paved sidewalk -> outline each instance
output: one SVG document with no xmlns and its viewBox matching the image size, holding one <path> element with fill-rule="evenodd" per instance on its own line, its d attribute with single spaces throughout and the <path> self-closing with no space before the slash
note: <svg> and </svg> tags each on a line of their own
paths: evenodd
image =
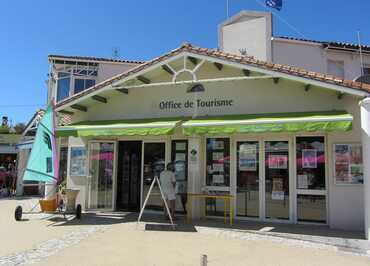
<svg viewBox="0 0 370 266">
<path fill-rule="evenodd" d="M 8 240 L 0 249 L 0 265 L 68 265 L 200 265 L 200 257 L 204 254 L 208 255 L 209 265 L 282 265 L 286 266 L 307 265 L 326 265 L 345 266 L 370 265 L 370 257 L 366 255 L 369 248 L 368 241 L 362 239 L 362 234 L 358 232 L 339 231 L 331 230 L 324 226 L 303 226 L 280 224 L 244 222 L 238 222 L 231 228 L 220 220 L 205 220 L 197 221 L 191 225 L 180 219 L 174 231 L 161 217 L 154 215 L 144 215 L 144 222 L 137 226 L 136 222 L 137 214 L 115 213 L 89 213 L 84 215 L 82 220 L 74 220 L 72 216 L 65 220 L 60 216 L 46 216 L 40 215 L 23 222 L 15 222 L 13 216 L 13 208 L 20 202 L 11 200 L 0 200 L 0 231 Z"/>
</svg>

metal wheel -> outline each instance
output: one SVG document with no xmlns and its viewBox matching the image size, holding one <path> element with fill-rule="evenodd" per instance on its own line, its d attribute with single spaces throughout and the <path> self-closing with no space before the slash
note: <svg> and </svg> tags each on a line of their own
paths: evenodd
<svg viewBox="0 0 370 266">
<path fill-rule="evenodd" d="M 82 208 L 80 204 L 79 203 L 76 207 L 76 217 L 77 219 L 81 219 L 82 213 Z"/>
<path fill-rule="evenodd" d="M 14 215 L 16 221 L 21 221 L 22 219 L 22 208 L 21 206 L 17 206 L 15 210 Z"/>
</svg>

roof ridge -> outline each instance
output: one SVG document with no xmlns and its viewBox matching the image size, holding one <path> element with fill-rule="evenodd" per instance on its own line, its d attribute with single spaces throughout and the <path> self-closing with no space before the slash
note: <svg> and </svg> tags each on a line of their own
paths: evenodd
<svg viewBox="0 0 370 266">
<path fill-rule="evenodd" d="M 48 55 L 48 59 L 55 58 L 63 58 L 73 60 L 82 60 L 101 61 L 113 62 L 124 63 L 130 63 L 141 64 L 147 62 L 145 61 L 139 60 L 135 60 L 119 59 L 102 57 L 86 56 L 65 55 L 50 54 Z"/>
<path fill-rule="evenodd" d="M 160 56 L 154 58 L 142 64 L 136 66 L 124 72 L 110 78 L 97 84 L 58 103 L 57 102 L 57 107 L 62 106 L 83 96 L 90 93 L 112 84 L 117 81 L 132 74 L 134 74 L 148 67 L 165 60 L 168 58 L 183 52 L 188 52 L 200 55 L 203 55 L 215 58 L 233 61 L 237 63 L 255 66 L 268 70 L 274 71 L 319 81 L 330 84 L 351 88 L 357 90 L 361 90 L 370 94 L 370 84 L 363 83 L 344 79 L 343 78 L 308 70 L 298 67 L 287 65 L 277 64 L 270 62 L 257 59 L 253 57 L 245 56 L 229 53 L 223 51 L 212 49 L 195 46 L 184 41 L 179 47 L 168 52 Z"/>
<path fill-rule="evenodd" d="M 306 42 L 310 42 L 322 44 L 332 44 L 353 46 L 359 47 L 359 44 L 353 43 L 354 42 L 341 41 L 337 41 L 321 40 L 317 40 L 301 38 L 294 37 L 288 36 L 273 36 L 273 38 L 280 38 L 290 40 L 301 41 Z M 370 49 L 370 44 L 361 44 L 361 47 Z"/>
</svg>

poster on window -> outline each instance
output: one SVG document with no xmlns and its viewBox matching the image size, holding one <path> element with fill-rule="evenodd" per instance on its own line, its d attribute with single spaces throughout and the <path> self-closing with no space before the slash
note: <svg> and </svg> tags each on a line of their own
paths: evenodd
<svg viewBox="0 0 370 266">
<path fill-rule="evenodd" d="M 239 170 L 242 171 L 256 171 L 257 169 L 257 145 L 255 144 L 242 144 L 239 149 Z"/>
<path fill-rule="evenodd" d="M 212 160 L 215 161 L 223 160 L 224 156 L 224 153 L 222 152 L 213 152 L 212 155 Z"/>
<path fill-rule="evenodd" d="M 317 168 L 317 150 L 313 149 L 303 149 L 302 152 L 302 168 L 308 168 L 313 169 Z"/>
<path fill-rule="evenodd" d="M 222 140 L 213 140 L 212 143 L 212 149 L 217 150 L 223 150 L 224 148 L 224 141 Z"/>
<path fill-rule="evenodd" d="M 297 175 L 298 185 L 298 189 L 308 189 L 308 175 L 306 174 L 300 174 L 302 175 Z"/>
<path fill-rule="evenodd" d="M 73 176 L 86 176 L 86 149 L 83 147 L 71 147 L 70 164 L 70 175 Z"/>
<path fill-rule="evenodd" d="M 287 169 L 288 167 L 288 159 L 287 155 L 269 155 L 268 160 L 268 165 L 270 169 Z"/>
<path fill-rule="evenodd" d="M 284 194 L 283 183 L 283 179 L 281 178 L 273 178 L 272 187 L 272 192 L 271 196 L 272 200 L 284 200 Z"/>
<path fill-rule="evenodd" d="M 334 156 L 335 164 L 334 162 L 335 170 L 335 178 L 336 184 L 363 184 L 363 173 L 362 152 L 362 148 L 360 144 L 334 144 Z"/>
<path fill-rule="evenodd" d="M 186 149 L 186 143 L 184 142 L 176 142 L 175 147 L 176 150 L 179 151 L 185 151 Z"/>
<path fill-rule="evenodd" d="M 214 175 L 212 176 L 212 180 L 214 184 L 224 184 L 224 175 L 218 174 L 219 175 Z"/>
</svg>

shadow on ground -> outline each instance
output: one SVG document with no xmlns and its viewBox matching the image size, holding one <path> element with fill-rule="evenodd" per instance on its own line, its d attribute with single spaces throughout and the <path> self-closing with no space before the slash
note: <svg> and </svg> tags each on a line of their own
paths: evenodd
<svg viewBox="0 0 370 266">
<path fill-rule="evenodd" d="M 360 231 L 351 231 L 330 229 L 327 225 L 306 225 L 288 224 L 247 221 L 237 221 L 231 226 L 223 222 L 223 219 L 208 219 L 194 220 L 190 223 L 187 223 L 184 217 L 180 217 L 176 222 L 176 231 L 192 232 L 196 232 L 196 226 L 219 229 L 243 231 L 254 233 L 280 236 L 281 235 L 288 236 L 301 235 L 324 237 L 329 237 L 351 239 L 364 239 L 364 233 Z M 136 213 L 112 212 L 91 212 L 87 213 L 84 213 L 81 220 L 68 218 L 64 219 L 63 216 L 57 216 L 47 219 L 55 223 L 51 224 L 51 226 L 93 225 L 110 225 L 124 223 L 132 223 L 137 221 L 138 214 Z M 161 215 L 157 214 L 144 214 L 141 221 L 147 225 L 145 230 L 171 231 L 168 221 Z"/>
</svg>

